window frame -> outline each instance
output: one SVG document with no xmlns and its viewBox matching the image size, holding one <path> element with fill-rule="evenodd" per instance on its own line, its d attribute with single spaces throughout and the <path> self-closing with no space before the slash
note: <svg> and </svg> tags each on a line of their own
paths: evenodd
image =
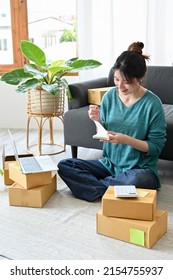
<svg viewBox="0 0 173 280">
<path fill-rule="evenodd" d="M 20 41 L 23 40 L 28 40 L 28 29 L 27 8 L 27 0 L 10 0 L 10 5 L 11 21 L 12 43 L 13 41 L 13 63 L 11 64 L 1 64 L 0 67 L 0 75 L 13 69 L 23 67 L 24 63 L 25 63 L 25 59 L 20 50 Z"/>
</svg>

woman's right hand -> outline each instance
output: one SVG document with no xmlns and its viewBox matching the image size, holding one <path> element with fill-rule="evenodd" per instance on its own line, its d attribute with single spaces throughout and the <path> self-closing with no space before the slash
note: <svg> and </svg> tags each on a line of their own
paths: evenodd
<svg viewBox="0 0 173 280">
<path fill-rule="evenodd" d="M 100 121 L 100 107 L 96 105 L 90 105 L 89 107 L 88 114 L 89 118 L 94 121 Z"/>
</svg>

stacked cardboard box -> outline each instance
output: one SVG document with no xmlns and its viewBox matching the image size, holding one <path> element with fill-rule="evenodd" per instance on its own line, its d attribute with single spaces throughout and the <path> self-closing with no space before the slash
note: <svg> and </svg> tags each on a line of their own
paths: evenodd
<svg viewBox="0 0 173 280">
<path fill-rule="evenodd" d="M 8 189 L 9 200 L 9 204 L 15 206 L 38 207 L 43 207 L 43 206 L 53 194 L 56 190 L 57 185 L 57 180 L 56 173 L 52 172 L 44 172 L 29 174 L 23 174 L 20 169 L 16 161 L 12 157 L 8 161 L 6 157 L 4 165 L 4 183 L 7 185 L 11 185 Z"/>
<path fill-rule="evenodd" d="M 10 185 L 14 183 L 14 182 L 9 176 L 9 164 L 14 163 L 16 160 L 14 155 L 9 155 L 11 154 L 6 155 L 5 152 L 5 147 L 2 148 L 4 148 L 2 156 L 2 162 L 4 173 L 4 184 L 6 185 Z M 21 154 L 18 156 L 23 157 L 33 156 L 30 154 Z"/>
<path fill-rule="evenodd" d="M 97 233 L 141 246 L 148 248 L 152 248 L 152 247 L 167 231 L 167 225 L 168 215 L 166 211 L 160 210 L 156 208 L 156 201 L 157 191 L 148 189 L 137 189 L 138 197 L 134 198 L 117 198 L 114 193 L 114 187 L 110 186 L 105 193 L 102 199 L 102 208 L 97 214 Z"/>
</svg>

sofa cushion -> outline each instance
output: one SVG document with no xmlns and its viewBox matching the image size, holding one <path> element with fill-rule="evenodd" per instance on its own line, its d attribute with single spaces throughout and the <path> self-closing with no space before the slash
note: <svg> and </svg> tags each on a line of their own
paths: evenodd
<svg viewBox="0 0 173 280">
<path fill-rule="evenodd" d="M 169 160 L 173 160 L 173 151 L 172 147 L 173 139 L 173 105 L 165 104 L 163 104 L 164 114 L 165 112 L 165 117 L 167 125 L 167 140 L 161 154 L 160 154 L 159 158 L 162 159 Z"/>
<path fill-rule="evenodd" d="M 165 112 L 165 118 L 168 125 L 172 125 L 173 127 L 173 105 L 167 104 L 163 104 L 164 114 Z"/>
<path fill-rule="evenodd" d="M 149 66 L 148 65 L 147 70 L 144 80 L 143 81 L 144 88 L 145 87 L 150 90 L 158 96 L 161 100 L 163 104 L 173 104 L 173 67 L 167 66 Z"/>
<path fill-rule="evenodd" d="M 88 112 L 89 106 L 86 106 L 78 109 L 73 109 L 66 112 L 64 116 L 64 128 L 65 140 L 65 144 L 73 146 L 87 147 L 89 148 L 102 149 L 102 143 L 92 137 L 96 132 L 96 128 L 94 122 L 88 118 Z"/>
</svg>

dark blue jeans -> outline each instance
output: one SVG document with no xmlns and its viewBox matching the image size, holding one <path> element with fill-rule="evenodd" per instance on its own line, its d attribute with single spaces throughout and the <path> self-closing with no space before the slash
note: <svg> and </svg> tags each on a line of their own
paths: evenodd
<svg viewBox="0 0 173 280">
<path fill-rule="evenodd" d="M 110 185 L 134 185 L 138 188 L 151 189 L 157 189 L 157 179 L 155 175 L 148 170 L 142 169 L 134 169 L 128 170 L 123 173 L 116 176 L 111 176 L 110 172 L 97 160 L 84 160 L 76 158 L 71 158 L 69 159 L 61 160 L 58 165 L 59 170 L 58 171 L 59 175 L 71 190 L 75 197 L 91 202 L 98 198 L 102 197 L 105 192 Z"/>
</svg>

